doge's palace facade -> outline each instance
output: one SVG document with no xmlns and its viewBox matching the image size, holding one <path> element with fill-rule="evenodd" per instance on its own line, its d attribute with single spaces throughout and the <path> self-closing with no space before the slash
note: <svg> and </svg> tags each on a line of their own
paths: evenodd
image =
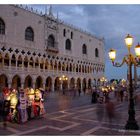
<svg viewBox="0 0 140 140">
<path fill-rule="evenodd" d="M 6 86 L 10 88 L 24 88 L 29 87 L 38 88 L 40 87 L 46 89 L 53 90 L 51 91 L 62 89 L 63 86 L 68 89 L 77 87 L 82 89 L 91 87 L 96 81 L 96 84 L 104 74 L 105 65 L 104 60 L 104 40 L 96 37 L 82 30 L 67 24 L 56 17 L 54 17 L 51 8 L 51 6 L 48 13 L 42 14 L 29 7 L 20 5 L 0 5 L 0 87 L 1 89 Z M 58 79 L 64 75 L 69 79 L 66 81 L 61 81 Z"/>
</svg>

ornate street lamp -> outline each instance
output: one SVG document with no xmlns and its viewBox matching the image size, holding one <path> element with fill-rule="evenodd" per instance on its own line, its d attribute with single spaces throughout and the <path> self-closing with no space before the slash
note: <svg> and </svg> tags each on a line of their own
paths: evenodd
<svg viewBox="0 0 140 140">
<path fill-rule="evenodd" d="M 140 45 L 138 44 L 135 48 L 136 57 L 135 55 L 134 57 L 130 50 L 132 46 L 133 42 L 133 37 L 128 34 L 125 39 L 125 43 L 128 49 L 128 55 L 124 56 L 122 63 L 116 63 L 114 62 L 116 57 L 116 51 L 112 49 L 110 50 L 109 55 L 110 58 L 112 62 L 113 66 L 117 67 L 121 67 L 125 62 L 128 66 L 129 74 L 129 100 L 128 115 L 129 115 L 128 120 L 125 126 L 125 129 L 134 130 L 138 130 L 139 128 L 139 127 L 136 120 L 135 119 L 135 114 L 134 103 L 133 90 L 132 73 L 132 65 L 137 66 L 137 67 L 140 66 Z"/>
</svg>

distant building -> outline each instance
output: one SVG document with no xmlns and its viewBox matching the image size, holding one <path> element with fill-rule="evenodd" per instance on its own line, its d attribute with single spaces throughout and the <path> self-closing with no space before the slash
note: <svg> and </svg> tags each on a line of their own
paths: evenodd
<svg viewBox="0 0 140 140">
<path fill-rule="evenodd" d="M 39 13 L 32 8 L 28 8 L 27 6 L 17 5 L 0 5 L 0 87 L 2 88 L 6 86 L 10 88 L 23 88 L 30 87 L 37 88 L 41 87 L 45 89 L 53 90 L 62 89 L 63 86 L 68 89 L 76 87 L 81 89 L 90 87 L 101 78 L 104 74 L 105 67 L 104 58 L 104 40 L 97 37 L 79 29 L 65 23 L 57 18 L 54 17 L 50 6 L 49 13 L 46 12 L 45 14 Z M 58 79 L 64 75 L 69 79 L 67 81 L 63 82 Z"/>
</svg>

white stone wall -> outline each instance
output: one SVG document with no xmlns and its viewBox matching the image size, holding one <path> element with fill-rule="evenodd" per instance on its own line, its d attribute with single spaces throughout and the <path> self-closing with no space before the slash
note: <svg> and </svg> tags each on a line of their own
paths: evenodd
<svg viewBox="0 0 140 140">
<path fill-rule="evenodd" d="M 17 7 L 12 5 L 0 5 L 0 17 L 5 23 L 6 32 L 5 35 L 0 35 L 0 47 L 1 49 L 4 45 L 6 49 L 5 53 L 0 49 L 0 53 L 3 56 L 2 61 L 4 61 L 5 54 L 8 53 L 10 59 L 13 54 L 17 55 L 16 56 L 16 63 L 17 63 L 19 55 L 22 55 L 23 59 L 27 56 L 29 61 L 30 61 L 30 57 L 41 59 L 45 62 L 47 58 L 49 63 L 54 55 L 55 57 L 55 61 L 59 62 L 67 64 L 67 63 L 64 59 L 65 58 L 73 59 L 74 60 L 71 64 L 76 66 L 78 63 L 78 61 L 82 61 L 81 66 L 87 67 L 90 66 L 92 70 L 86 73 L 81 71 L 82 72 L 70 71 L 60 71 L 52 69 L 45 70 L 44 64 L 43 65 L 43 69 L 35 69 L 35 67 L 31 69 L 22 67 L 22 68 L 17 66 L 14 68 L 10 66 L 3 66 L 3 62 L 1 61 L 2 68 L 0 74 L 4 74 L 8 77 L 9 85 L 12 81 L 12 79 L 17 73 L 21 79 L 21 84 L 23 85 L 25 77 L 28 75 L 32 76 L 33 82 L 35 83 L 37 76 L 41 76 L 43 80 L 43 85 L 45 84 L 45 80 L 49 75 L 53 80 L 52 85 L 54 88 L 54 81 L 56 77 L 61 77 L 63 73 L 65 75 L 70 79 L 73 78 L 77 79 L 80 78 L 82 84 L 82 79 L 86 79 L 87 83 L 90 78 L 94 84 L 94 79 L 99 80 L 104 74 L 105 65 L 104 62 L 104 42 L 96 37 L 79 30 L 68 25 L 63 23 L 62 24 L 56 20 L 55 24 L 57 28 L 54 30 L 48 28 L 48 22 L 45 21 L 45 17 L 41 15 L 30 12 L 22 8 Z M 50 53 L 46 51 L 46 46 L 47 46 L 46 42 L 47 38 L 50 34 L 54 35 L 56 43 L 58 43 L 58 49 L 59 49 L 58 53 Z M 25 29 L 30 26 L 34 32 L 34 42 L 25 40 Z M 72 47 L 71 51 L 67 51 L 65 48 L 65 42 L 68 37 L 71 41 Z M 84 43 L 87 47 L 87 55 L 82 55 L 82 47 Z M 34 57 L 33 54 L 27 55 L 28 50 L 32 53 L 32 52 L 36 51 L 36 54 L 41 53 L 41 58 L 37 55 Z M 99 57 L 95 57 L 95 48 L 98 48 L 99 52 Z M 66 29 L 66 37 L 63 36 L 63 29 Z M 11 53 L 8 52 L 9 48 L 13 48 L 14 51 Z M 17 48 L 20 50 L 19 54 L 16 54 L 15 51 Z M 73 39 L 71 39 L 70 33 L 73 32 Z M 25 51 L 24 55 L 21 54 L 21 50 Z M 46 56 L 46 58 L 43 57 L 44 53 Z M 58 55 L 59 60 L 56 59 Z M 63 59 L 61 62 L 61 56 Z M 40 60 L 39 64 L 39 66 L 41 62 Z M 50 58 L 47 56 L 50 55 Z"/>
<path fill-rule="evenodd" d="M 0 16 L 4 21 L 6 26 L 5 43 L 6 41 L 9 45 L 13 45 L 11 47 L 17 46 L 20 47 L 26 47 L 38 49 L 44 49 L 44 19 L 40 16 L 36 14 L 34 14 L 30 12 L 14 6 L 4 5 L 0 5 Z M 34 40 L 33 42 L 27 41 L 25 39 L 25 29 L 30 26 L 32 28 L 34 32 Z M 15 13 L 16 11 L 17 15 L 15 17 Z"/>
<path fill-rule="evenodd" d="M 94 62 L 97 62 L 104 63 L 104 44 L 102 40 L 95 37 L 79 31 L 80 30 L 76 30 L 64 24 L 60 24 L 59 27 L 59 40 L 58 38 L 59 42 L 59 48 L 61 49 L 60 53 L 63 54 L 70 56 L 76 57 L 75 56 L 81 59 L 86 59 L 90 60 Z M 65 43 L 66 39 L 70 39 L 72 43 L 72 51 L 66 51 L 65 48 Z M 87 48 L 87 55 L 83 55 L 82 52 L 82 48 L 83 44 L 86 44 Z M 99 58 L 96 58 L 95 55 L 95 48 L 98 48 L 99 52 Z M 66 37 L 63 36 L 63 30 L 66 29 Z M 70 33 L 73 32 L 73 39 L 71 39 Z"/>
</svg>

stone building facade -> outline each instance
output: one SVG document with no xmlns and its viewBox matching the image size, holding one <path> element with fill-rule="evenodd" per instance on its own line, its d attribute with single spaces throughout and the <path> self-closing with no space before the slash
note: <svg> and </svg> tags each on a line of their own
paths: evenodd
<svg viewBox="0 0 140 140">
<path fill-rule="evenodd" d="M 52 91 L 64 88 L 70 89 L 71 88 L 82 88 L 80 89 L 88 88 L 97 83 L 104 74 L 105 67 L 104 58 L 104 40 L 97 37 L 86 32 L 82 30 L 67 24 L 56 17 L 54 17 L 50 6 L 49 13 L 42 14 L 38 12 L 33 9 L 26 6 L 18 5 L 0 5 L 0 85 L 1 89 L 6 86 L 10 88 L 24 88 L 29 87 L 38 88 L 40 87 L 46 89 L 52 90 Z M 66 76 L 68 80 L 63 81 L 58 79 L 63 76 L 62 75 Z"/>
</svg>

